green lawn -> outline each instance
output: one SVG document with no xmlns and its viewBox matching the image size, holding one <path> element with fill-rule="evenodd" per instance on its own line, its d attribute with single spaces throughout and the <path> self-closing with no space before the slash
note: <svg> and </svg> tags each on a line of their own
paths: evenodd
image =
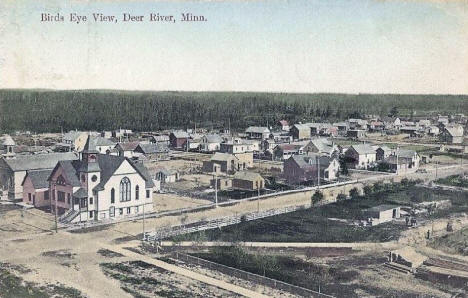
<svg viewBox="0 0 468 298">
<path fill-rule="evenodd" d="M 436 183 L 450 186 L 454 186 L 459 187 L 468 188 L 468 179 L 464 179 L 459 175 L 453 175 L 445 178 L 442 178 L 435 181 Z"/>
<path fill-rule="evenodd" d="M 382 242 L 398 239 L 401 232 L 407 228 L 404 224 L 391 222 L 371 227 L 363 227 L 328 219 L 335 218 L 353 220 L 364 219 L 363 209 L 383 204 L 410 205 L 426 201 L 446 200 L 452 200 L 452 207 L 443 210 L 439 210 L 428 216 L 436 218 L 457 212 L 468 212 L 468 193 L 435 190 L 414 186 L 384 186 L 379 184 L 380 192 L 369 195 L 309 209 L 307 209 L 253 221 L 245 222 L 232 226 L 174 237 L 173 240 L 179 241 L 184 240 L 196 240 L 249 241 L 284 242 L 363 242 L 367 241 Z"/>
<path fill-rule="evenodd" d="M 428 244 L 433 248 L 442 250 L 449 253 L 462 254 L 460 255 L 468 256 L 468 228 L 466 228 L 455 232 L 435 239 Z"/>
</svg>

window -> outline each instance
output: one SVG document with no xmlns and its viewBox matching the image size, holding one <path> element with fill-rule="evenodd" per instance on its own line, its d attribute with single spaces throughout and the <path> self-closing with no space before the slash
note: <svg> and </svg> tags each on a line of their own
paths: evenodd
<svg viewBox="0 0 468 298">
<path fill-rule="evenodd" d="M 57 179 L 56 183 L 58 184 L 56 185 L 65 185 L 66 183 L 64 178 L 62 178 L 64 177 L 60 175 Z"/>
<path fill-rule="evenodd" d="M 97 177 L 96 175 L 93 175 L 91 179 L 93 181 L 91 182 L 96 182 L 98 178 Z"/>
<path fill-rule="evenodd" d="M 92 205 L 93 203 L 93 199 L 91 196 L 89 199 L 89 204 Z"/>
<path fill-rule="evenodd" d="M 119 208 L 119 215 L 123 215 L 123 208 Z"/>
<path fill-rule="evenodd" d="M 131 199 L 131 185 L 130 181 L 128 177 L 125 177 L 121 180 L 120 185 L 120 200 L 121 202 L 130 201 Z"/>
<path fill-rule="evenodd" d="M 74 204 L 77 205 L 79 204 L 79 199 L 77 198 L 74 199 Z"/>
<path fill-rule="evenodd" d="M 114 217 L 115 215 L 115 207 L 113 206 L 112 205 L 109 209 L 109 215 L 110 217 Z"/>
<path fill-rule="evenodd" d="M 114 204 L 115 202 L 115 190 L 113 187 L 111 190 L 111 204 Z"/>
<path fill-rule="evenodd" d="M 57 200 L 61 202 L 64 202 L 65 200 L 65 193 L 61 191 L 57 191 Z"/>
<path fill-rule="evenodd" d="M 50 195 L 49 190 L 47 190 L 46 192 L 45 190 L 44 196 L 44 200 L 48 200 L 49 198 L 49 193 Z"/>
<path fill-rule="evenodd" d="M 129 207 L 127 207 L 127 214 L 130 214 L 131 208 Z"/>
<path fill-rule="evenodd" d="M 90 211 L 89 214 L 89 218 L 93 218 L 93 211 Z"/>
<path fill-rule="evenodd" d="M 138 200 L 139 200 L 139 188 L 138 184 L 135 188 L 135 199 Z"/>
<path fill-rule="evenodd" d="M 28 193 L 28 200 L 31 201 L 31 193 Z"/>
<path fill-rule="evenodd" d="M 82 174 L 81 177 L 81 181 L 84 182 L 86 181 L 86 177 L 85 174 Z"/>
<path fill-rule="evenodd" d="M 146 198 L 150 198 L 150 190 L 146 190 Z"/>
<path fill-rule="evenodd" d="M 135 213 L 139 213 L 139 206 L 135 206 Z"/>
<path fill-rule="evenodd" d="M 71 202 L 71 198 L 70 193 L 67 193 L 67 203 L 70 204 Z"/>
<path fill-rule="evenodd" d="M 81 201 L 81 208 L 84 208 L 88 206 L 88 202 L 87 198 L 82 198 Z"/>
</svg>

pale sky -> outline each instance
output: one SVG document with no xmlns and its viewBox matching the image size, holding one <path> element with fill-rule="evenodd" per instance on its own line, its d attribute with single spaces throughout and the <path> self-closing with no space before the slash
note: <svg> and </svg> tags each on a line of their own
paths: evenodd
<svg viewBox="0 0 468 298">
<path fill-rule="evenodd" d="M 381 1 L 352 0 L 232 1 L 164 1 L 0 0 L 0 88 L 105 89 L 211 91 L 331 92 L 350 93 L 411 93 L 468 94 L 468 1 Z M 153 13 L 176 16 L 177 23 L 148 23 L 148 14 Z M 91 16 L 94 11 L 118 17 L 118 23 L 105 24 L 95 23 Z M 185 12 L 206 16 L 207 22 L 191 23 L 179 22 L 180 15 Z M 58 13 L 64 16 L 65 22 L 41 22 L 41 13 Z M 120 20 L 123 13 L 146 16 L 143 23 L 125 23 Z M 89 18 L 86 23 L 77 24 L 69 22 L 70 13 L 85 15 Z"/>
</svg>

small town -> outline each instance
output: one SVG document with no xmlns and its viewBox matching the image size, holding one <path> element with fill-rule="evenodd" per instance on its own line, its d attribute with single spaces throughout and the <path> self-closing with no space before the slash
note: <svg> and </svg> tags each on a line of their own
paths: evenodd
<svg viewBox="0 0 468 298">
<path fill-rule="evenodd" d="M 447 246 L 447 241 L 458 234 L 465 235 L 468 223 L 468 158 L 467 115 L 455 115 L 418 118 L 383 117 L 367 115 L 361 119 L 344 119 L 340 122 L 290 123 L 282 118 L 272 125 L 252 126 L 233 132 L 230 127 L 138 132 L 123 128 L 107 131 L 78 131 L 35 134 L 29 131 L 18 131 L 2 136 L 2 157 L 0 161 L 1 204 L 0 231 L 3 240 L 0 249 L 2 256 L 19 253 L 35 259 L 36 270 L 64 271 L 56 280 L 61 284 L 68 284 L 80 296 L 79 284 L 68 271 L 91 270 L 101 278 L 114 277 L 121 287 L 92 290 L 103 296 L 119 296 L 121 291 L 150 296 L 153 289 L 144 281 L 153 278 L 170 296 L 196 289 L 200 295 L 283 296 L 330 297 L 404 292 L 441 296 L 463 293 L 468 277 L 468 265 L 463 260 L 448 256 L 455 248 Z M 405 284 L 376 288 L 376 280 L 397 279 L 405 275 Z M 459 254 L 467 255 L 466 245 L 460 243 Z M 172 273 L 160 282 L 160 270 Z M 306 277 L 293 277 L 303 274 L 304 266 L 309 266 Z M 358 271 L 344 264 L 361 264 Z M 100 254 L 85 260 L 85 254 Z M 49 286 L 51 293 L 61 287 Z M 286 268 L 287 261 L 295 264 Z"/>
<path fill-rule="evenodd" d="M 214 1 L 120 0 L 92 1 L 2 0 L 0 10 L 0 298 L 302 298 L 468 298 L 468 0 L 449 1 L 231 0 Z"/>
</svg>

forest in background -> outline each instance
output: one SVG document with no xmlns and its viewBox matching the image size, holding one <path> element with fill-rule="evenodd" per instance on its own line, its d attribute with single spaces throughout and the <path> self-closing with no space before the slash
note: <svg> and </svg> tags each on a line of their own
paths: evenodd
<svg viewBox="0 0 468 298">
<path fill-rule="evenodd" d="M 468 95 L 406 95 L 384 94 L 311 94 L 231 92 L 156 92 L 146 91 L 72 90 L 63 91 L 47 90 L 6 90 L 0 90 L 0 132 L 23 131 L 28 130 L 36 133 L 68 131 L 72 129 L 85 130 L 110 130 L 120 128 L 132 129 L 136 131 L 149 131 L 180 128 L 181 129 L 197 127 L 218 128 L 231 126 L 232 130 L 241 129 L 251 125 L 274 125 L 278 120 L 285 119 L 292 123 L 303 122 L 336 121 L 360 117 L 367 114 L 386 116 L 392 113 L 402 117 L 444 115 L 468 112 Z"/>
</svg>

